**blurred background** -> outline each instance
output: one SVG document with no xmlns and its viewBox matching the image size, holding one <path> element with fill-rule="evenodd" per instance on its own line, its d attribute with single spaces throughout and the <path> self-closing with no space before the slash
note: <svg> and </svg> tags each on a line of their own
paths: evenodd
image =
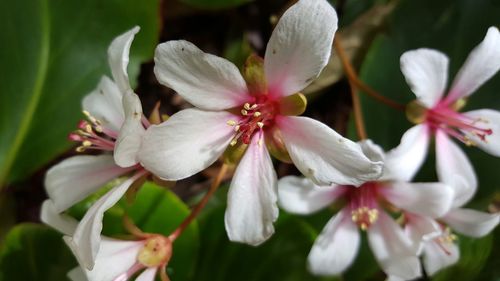
<svg viewBox="0 0 500 281">
<path fill-rule="evenodd" d="M 75 154 L 73 144 L 66 139 L 82 117 L 81 98 L 95 88 L 102 75 L 109 75 L 106 50 L 113 38 L 138 24 L 142 28 L 132 45 L 129 72 L 133 84 L 141 99 L 146 114 L 161 100 L 161 112 L 170 115 L 190 105 L 172 91 L 158 84 L 153 73 L 153 52 L 159 42 L 176 39 L 189 40 L 206 52 L 225 57 L 241 67 L 247 56 L 253 52 L 263 56 L 268 39 L 280 15 L 296 1 L 268 0 L 0 0 L 0 280 L 65 280 L 66 272 L 76 266 L 76 262 L 62 241 L 60 234 L 39 223 L 40 205 L 46 197 L 43 186 L 44 175 L 48 168 L 65 158 Z M 362 80 L 382 94 L 401 103 L 409 102 L 414 98 L 399 70 L 399 57 L 404 51 L 422 47 L 439 49 L 450 57 L 450 78 L 454 75 L 469 53 L 484 37 L 489 26 L 500 26 L 500 0 L 331 0 L 339 15 L 342 41 L 348 55 L 360 74 Z M 353 281 L 385 279 L 365 243 L 353 266 L 342 277 L 314 278 L 307 272 L 306 258 L 315 238 L 332 215 L 332 209 L 307 217 L 292 216 L 282 211 L 273 238 L 258 248 L 228 242 L 223 223 L 227 185 L 220 189 L 199 218 L 175 245 L 173 258 L 168 268 L 172 281 L 340 280 Z M 133 206 L 123 201 L 106 213 L 104 234 L 124 236 L 121 218 L 126 211 L 145 231 L 156 231 L 167 234 L 188 214 L 189 208 L 205 191 L 217 167 L 211 167 L 200 174 L 179 182 L 169 190 L 148 182 L 139 193 Z M 308 108 L 305 115 L 319 119 L 344 135 L 356 140 L 351 118 L 352 110 L 349 87 L 335 53 L 318 80 L 305 90 L 308 94 Z M 500 228 L 483 239 L 459 238 L 462 256 L 458 264 L 426 280 L 500 280 Z M 386 149 L 396 146 L 405 130 L 411 126 L 403 114 L 360 94 L 369 137 Z M 465 148 L 477 172 L 480 184 L 477 194 L 469 206 L 481 210 L 499 211 L 500 205 L 500 160 L 474 148 Z M 500 110 L 500 76 L 498 74 L 470 98 L 466 109 L 490 108 Z M 430 156 L 416 180 L 423 181 L 436 181 L 434 158 Z M 79 219 L 97 196 L 92 196 L 69 211 Z M 293 166 L 276 162 L 278 175 L 298 174 Z"/>
</svg>

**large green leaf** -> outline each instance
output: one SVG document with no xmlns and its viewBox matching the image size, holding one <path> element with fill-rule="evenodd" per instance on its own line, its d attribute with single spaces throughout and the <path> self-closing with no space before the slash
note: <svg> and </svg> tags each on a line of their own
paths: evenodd
<svg viewBox="0 0 500 281">
<path fill-rule="evenodd" d="M 0 253 L 0 281 L 7 281 L 14 280 L 27 281 L 68 280 L 65 277 L 68 271 L 75 267 L 77 264 L 70 251 L 62 241 L 62 235 L 51 229 L 46 226 L 26 223 L 27 224 L 21 224 L 13 228 L 6 237 L 5 243 Z"/>
<path fill-rule="evenodd" d="M 140 62 L 151 58 L 159 29 L 158 0 L 18 0 L 14 1 L 0 1 L 0 41 L 3 45 L 0 49 L 0 77 L 2 84 L 0 91 L 0 185 L 14 180 L 18 180 L 30 173 L 69 147 L 70 143 L 66 139 L 67 134 L 74 129 L 77 122 L 81 117 L 81 98 L 95 87 L 101 75 L 109 72 L 107 64 L 106 49 L 113 38 L 136 25 L 143 27 L 132 46 L 130 71 L 132 79 L 137 75 Z"/>
<path fill-rule="evenodd" d="M 202 233 L 200 254 L 198 260 L 198 264 L 193 281 L 231 281 L 235 280 L 244 281 L 258 281 L 262 280 L 285 281 L 339 280 L 335 278 L 320 278 L 312 276 L 307 270 L 307 264 L 306 259 L 318 232 L 312 225 L 302 218 L 289 215 L 282 212 L 279 219 L 275 224 L 276 233 L 270 239 L 260 246 L 256 247 L 235 243 L 228 240 L 224 225 L 225 199 L 227 188 L 221 188 L 199 219 L 200 231 Z"/>
<path fill-rule="evenodd" d="M 413 1 L 402 1 L 393 14 L 389 28 L 385 35 L 380 36 L 373 45 L 362 66 L 361 73 L 362 80 L 384 95 L 402 103 L 406 103 L 415 98 L 406 83 L 399 67 L 399 58 L 403 52 L 422 47 L 435 48 L 447 54 L 450 58 L 450 81 L 458 70 L 471 50 L 483 39 L 489 26 L 500 24 L 500 5 L 494 1 L 484 0 L 451 0 L 435 1 L 431 0 Z M 369 137 L 387 149 L 394 147 L 399 143 L 401 136 L 412 124 L 408 122 L 403 112 L 399 112 L 362 95 L 362 102 Z M 476 170 L 480 183 L 477 200 L 486 199 L 492 192 L 500 187 L 500 177 L 497 170 L 500 163 L 500 159 L 489 155 L 481 150 L 463 146 Z M 497 90 L 500 86 L 500 75 L 496 75 L 472 96 L 465 110 L 484 108 L 500 109 L 500 100 L 497 96 Z M 434 164 L 433 157 L 429 157 L 426 165 L 417 180 L 435 180 Z"/>
</svg>

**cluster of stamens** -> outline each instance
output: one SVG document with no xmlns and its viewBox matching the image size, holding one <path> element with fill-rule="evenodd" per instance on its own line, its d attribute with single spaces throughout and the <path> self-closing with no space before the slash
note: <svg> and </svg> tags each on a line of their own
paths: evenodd
<svg viewBox="0 0 500 281">
<path fill-rule="evenodd" d="M 75 131 L 69 134 L 68 138 L 72 141 L 78 142 L 81 144 L 76 149 L 77 152 L 83 152 L 88 149 L 97 150 L 111 151 L 114 149 L 115 141 L 117 137 L 117 133 L 114 131 L 106 128 L 102 125 L 101 121 L 96 118 L 86 111 L 83 111 L 84 115 L 85 115 L 87 120 L 81 120 L 78 125 L 78 129 Z"/>
<path fill-rule="evenodd" d="M 377 209 L 373 208 L 363 207 L 361 207 L 356 209 L 351 212 L 351 217 L 352 221 L 358 225 L 364 231 L 368 229 L 371 225 L 377 221 L 379 215 L 379 211 Z"/>
<path fill-rule="evenodd" d="M 451 255 L 451 252 L 446 248 L 448 247 L 455 242 L 458 238 L 455 234 L 452 233 L 449 227 L 446 227 L 441 235 L 435 239 L 435 241 L 439 246 L 447 255 Z"/>
<path fill-rule="evenodd" d="M 413 101 L 407 105 L 407 116 L 410 121 L 417 124 L 424 122 L 428 124 L 431 128 L 435 130 L 439 129 L 469 146 L 473 146 L 478 145 L 469 136 L 476 136 L 481 141 L 487 143 L 487 136 L 492 135 L 493 132 L 491 128 L 487 128 L 489 121 L 481 118 L 472 118 L 455 111 L 466 103 L 462 100 L 460 100 L 451 105 L 439 104 L 432 109 L 428 109 L 417 101 Z"/>
<path fill-rule="evenodd" d="M 441 109 L 439 110 L 434 110 L 430 109 L 427 114 L 427 120 L 432 128 L 441 129 L 449 135 L 469 146 L 473 146 L 478 145 L 465 133 L 478 137 L 481 141 L 486 143 L 487 141 L 486 137 L 493 133 L 492 129 L 483 127 L 489 123 L 489 121 L 481 118 L 476 118 L 474 119 L 458 113 L 450 109 L 446 110 Z"/>
<path fill-rule="evenodd" d="M 274 117 L 274 111 L 272 105 L 253 103 L 255 104 L 245 103 L 243 107 L 240 112 L 242 118 L 240 121 L 230 120 L 227 121 L 227 125 L 234 127 L 235 134 L 231 140 L 230 145 L 233 146 L 237 144 L 239 139 L 245 144 L 249 144 L 254 133 L 258 131 L 263 129 Z M 261 143 L 261 140 L 258 141 Z"/>
</svg>

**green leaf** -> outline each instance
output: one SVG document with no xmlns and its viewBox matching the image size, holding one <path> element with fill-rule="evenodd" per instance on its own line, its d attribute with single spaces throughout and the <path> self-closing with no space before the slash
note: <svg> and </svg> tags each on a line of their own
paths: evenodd
<svg viewBox="0 0 500 281">
<path fill-rule="evenodd" d="M 77 264 L 70 251 L 64 243 L 62 239 L 62 235 L 51 229 L 45 226 L 34 224 L 26 223 L 15 226 L 7 235 L 4 246 L 0 252 L 0 281 L 19 280 L 41 281 L 54 280 L 67 280 L 65 277 L 68 271 L 75 267 Z"/>
<path fill-rule="evenodd" d="M 240 5 L 248 3 L 252 1 L 253 0 L 180 0 L 180 2 L 181 2 L 194 7 L 203 9 L 214 10 L 224 9 L 236 7 Z"/>
<path fill-rule="evenodd" d="M 21 179 L 67 149 L 71 145 L 67 140 L 67 134 L 74 129 L 81 116 L 81 98 L 95 88 L 102 74 L 109 73 L 106 51 L 109 44 L 114 37 L 137 25 L 143 28 L 132 45 L 130 71 L 132 81 L 139 71 L 139 63 L 151 58 L 156 43 L 159 26 L 158 10 L 159 0 L 79 0 L 20 0 L 18 1 L 0 1 L 0 41 L 3 45 L 0 49 L 0 75 L 2 82 L 0 93 L 0 161 L 0 185 Z"/>
<path fill-rule="evenodd" d="M 311 225 L 301 218 L 281 213 L 278 221 L 275 225 L 276 233 L 266 242 L 258 247 L 253 247 L 228 241 L 224 225 L 225 203 L 222 199 L 227 189 L 221 189 L 217 196 L 218 206 L 212 205 L 199 219 L 201 236 L 201 248 L 197 269 L 193 281 L 230 281 L 234 280 L 245 281 L 271 280 L 280 281 L 339 280 L 335 278 L 320 278 L 312 276 L 307 270 L 306 258 L 311 248 L 317 232 Z"/>
<path fill-rule="evenodd" d="M 500 25 L 500 5 L 488 0 L 472 1 L 463 0 L 457 1 L 453 0 L 435 1 L 431 0 L 413 1 L 403 0 L 394 12 L 386 34 L 378 37 L 372 46 L 362 66 L 360 78 L 383 95 L 401 103 L 406 103 L 416 98 L 405 82 L 399 66 L 399 59 L 403 52 L 414 49 L 424 47 L 437 49 L 447 54 L 450 58 L 449 84 L 465 60 L 470 51 L 483 39 L 489 26 Z M 369 137 L 386 149 L 392 148 L 398 145 L 403 133 L 413 125 L 406 120 L 404 113 L 397 111 L 377 102 L 361 93 L 362 104 Z M 479 179 L 480 185 L 476 199 L 481 200 L 489 197 L 493 191 L 500 189 L 500 176 L 497 171 L 500 164 L 500 158 L 496 158 L 476 148 L 463 146 L 475 168 Z M 483 108 L 500 109 L 500 101 L 496 95 L 500 86 L 500 75 L 497 74 L 489 81 L 470 97 L 469 103 L 464 111 Z M 435 181 L 434 162 L 431 155 L 417 179 L 423 181 Z M 431 146 L 430 155 L 434 154 Z"/>
</svg>

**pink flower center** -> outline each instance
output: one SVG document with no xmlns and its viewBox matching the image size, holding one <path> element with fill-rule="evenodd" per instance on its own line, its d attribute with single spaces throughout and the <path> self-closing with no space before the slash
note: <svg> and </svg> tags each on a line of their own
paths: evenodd
<svg viewBox="0 0 500 281">
<path fill-rule="evenodd" d="M 346 195 L 348 199 L 350 204 L 351 216 L 352 221 L 358 225 L 362 230 L 366 230 L 373 224 L 377 221 L 379 214 L 378 206 L 377 201 L 377 193 L 378 186 L 376 182 L 368 182 L 359 187 L 348 187 Z"/>
<path fill-rule="evenodd" d="M 101 121 L 92 116 L 89 112 L 83 111 L 88 120 L 81 120 L 78 125 L 78 129 L 68 135 L 69 140 L 81 143 L 81 145 L 75 150 L 78 152 L 82 152 L 89 149 L 93 150 L 112 151 L 114 150 L 115 141 L 118 136 L 118 132 L 113 130 L 109 129 L 102 125 Z"/>
<path fill-rule="evenodd" d="M 264 127 L 270 127 L 274 124 L 274 120 L 279 110 L 278 104 L 267 96 L 266 95 L 256 96 L 254 102 L 250 103 L 245 103 L 240 111 L 241 116 L 239 121 L 231 120 L 227 121 L 227 124 L 234 127 L 235 133 L 230 144 L 233 146 L 237 144 L 240 139 L 243 144 L 249 144 L 254 134 L 264 129 Z"/>
</svg>

